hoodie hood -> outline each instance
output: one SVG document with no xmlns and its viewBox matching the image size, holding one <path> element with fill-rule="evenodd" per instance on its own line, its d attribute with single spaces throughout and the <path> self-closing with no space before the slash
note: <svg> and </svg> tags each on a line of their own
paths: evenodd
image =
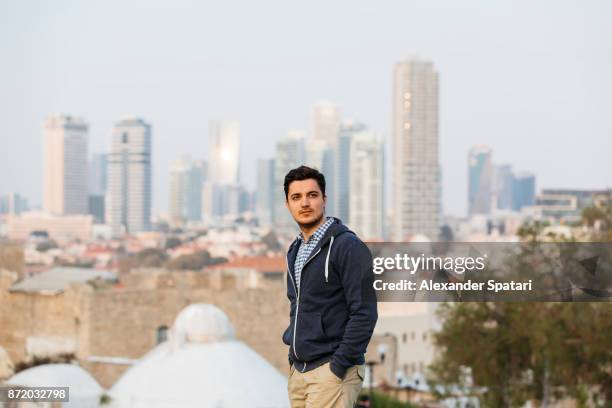
<svg viewBox="0 0 612 408">
<path fill-rule="evenodd" d="M 328 228 L 323 236 L 311 252 L 311 255 L 316 254 L 329 243 L 329 246 L 326 253 L 325 272 L 325 279 L 328 280 L 329 270 L 329 259 L 334 241 L 337 237 L 345 233 L 350 233 L 354 235 L 356 234 L 348 228 L 339 218 L 331 217 L 334 221 Z M 287 265 L 290 273 L 295 277 L 294 270 L 294 264 L 301 240 L 299 235 L 290 246 L 287 255 Z"/>
</svg>

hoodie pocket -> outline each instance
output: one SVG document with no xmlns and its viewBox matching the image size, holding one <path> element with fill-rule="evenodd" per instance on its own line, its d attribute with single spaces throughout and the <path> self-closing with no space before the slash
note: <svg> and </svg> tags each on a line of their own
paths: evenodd
<svg viewBox="0 0 612 408">
<path fill-rule="evenodd" d="M 292 326 L 291 321 L 289 325 L 287 328 L 284 332 L 282 336 L 283 343 L 287 345 L 291 345 L 292 335 Z"/>
<path fill-rule="evenodd" d="M 296 332 L 296 342 L 295 346 L 297 354 L 302 361 L 309 361 L 330 353 L 330 347 L 329 340 L 323 329 L 322 318 L 321 313 L 309 312 L 300 312 Z"/>
</svg>

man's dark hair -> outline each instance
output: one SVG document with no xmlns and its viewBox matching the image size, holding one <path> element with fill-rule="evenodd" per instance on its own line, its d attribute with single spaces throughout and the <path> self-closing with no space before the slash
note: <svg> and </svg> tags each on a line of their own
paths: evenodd
<svg viewBox="0 0 612 408">
<path fill-rule="evenodd" d="M 314 179 L 317 183 L 321 191 L 323 196 L 325 196 L 325 188 L 326 184 L 324 176 L 322 173 L 315 169 L 303 165 L 299 167 L 291 170 L 290 170 L 285 177 L 284 182 L 284 188 L 286 199 L 288 201 L 288 196 L 289 186 L 291 182 L 296 181 L 300 181 L 310 179 Z"/>
</svg>

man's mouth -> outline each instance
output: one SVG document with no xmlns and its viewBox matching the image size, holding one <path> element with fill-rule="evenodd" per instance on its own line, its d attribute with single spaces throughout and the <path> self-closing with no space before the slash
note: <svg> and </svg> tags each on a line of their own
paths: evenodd
<svg viewBox="0 0 612 408">
<path fill-rule="evenodd" d="M 309 214 L 313 212 L 312 210 L 306 210 L 304 211 L 300 211 L 299 215 L 300 214 L 301 215 L 305 215 Z"/>
</svg>

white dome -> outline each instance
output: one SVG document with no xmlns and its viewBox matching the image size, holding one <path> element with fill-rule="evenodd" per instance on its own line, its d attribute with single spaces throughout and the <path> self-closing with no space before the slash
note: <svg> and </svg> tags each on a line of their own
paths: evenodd
<svg viewBox="0 0 612 408">
<path fill-rule="evenodd" d="M 46 364 L 27 369 L 20 372 L 9 379 L 5 384 L 33 387 L 69 387 L 69 402 L 62 403 L 62 407 L 74 407 L 97 408 L 103 391 L 101 387 L 93 377 L 89 373 L 79 366 L 71 364 Z"/>
<path fill-rule="evenodd" d="M 223 311 L 213 305 L 207 304 L 193 304 L 188 306 L 179 313 L 174 322 L 172 335 L 181 342 L 196 342 L 201 343 L 205 342 L 230 340 L 235 338 L 233 326 Z"/>
<path fill-rule="evenodd" d="M 158 345 L 125 373 L 107 394 L 111 397 L 110 408 L 168 408 L 213 407 L 236 408 L 265 406 L 270 408 L 289 407 L 286 378 L 259 355 L 243 343 L 235 340 L 233 328 L 226 315 L 216 306 L 197 304 L 186 307 L 177 317 L 171 335 L 173 340 Z M 176 338 L 184 338 L 181 342 L 174 342 Z"/>
</svg>

